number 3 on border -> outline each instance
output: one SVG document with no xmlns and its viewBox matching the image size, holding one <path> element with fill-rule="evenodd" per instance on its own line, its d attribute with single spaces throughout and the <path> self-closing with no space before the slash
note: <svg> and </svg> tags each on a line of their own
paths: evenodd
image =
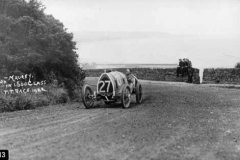
<svg viewBox="0 0 240 160">
<path fill-rule="evenodd" d="M 9 151 L 7 150 L 0 150 L 0 160 L 9 160 Z"/>
</svg>

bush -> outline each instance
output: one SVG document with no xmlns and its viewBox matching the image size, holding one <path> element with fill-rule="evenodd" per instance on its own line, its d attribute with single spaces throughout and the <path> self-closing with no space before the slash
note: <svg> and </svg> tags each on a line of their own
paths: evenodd
<svg viewBox="0 0 240 160">
<path fill-rule="evenodd" d="M 69 101 L 69 97 L 67 91 L 65 89 L 52 86 L 53 85 L 50 85 L 44 88 L 47 90 L 48 90 L 48 92 L 44 92 L 44 95 L 50 100 L 50 104 L 68 103 L 67 102 Z"/>
<path fill-rule="evenodd" d="M 9 95 L 3 95 L 3 93 L 0 97 L 0 111 L 13 111 L 17 110 L 30 109 L 43 106 L 49 105 L 49 99 L 48 99 L 44 96 L 42 94 L 38 94 L 30 93 L 29 94 L 25 94 Z"/>
<path fill-rule="evenodd" d="M 36 93 L 38 94 L 33 93 L 21 94 L 16 94 L 10 95 L 0 94 L 0 112 L 9 111 L 22 110 L 27 109 L 31 109 L 39 107 L 57 104 L 63 103 L 67 103 L 69 101 L 69 97 L 66 91 L 62 88 L 60 88 L 54 87 L 50 85 L 45 87 L 44 87 L 47 91 L 48 92 Z"/>
<path fill-rule="evenodd" d="M 79 81 L 77 85 L 70 79 L 65 79 L 60 83 L 59 87 L 65 88 L 64 89 L 68 94 L 69 97 L 71 101 L 75 102 L 79 102 L 81 98 L 81 89 L 83 85 L 84 81 L 83 83 L 83 80 Z"/>
<path fill-rule="evenodd" d="M 74 91 L 73 90 L 73 94 L 72 101 L 77 102 L 81 102 L 82 100 L 81 95 L 82 89 L 81 91 L 82 87 L 78 87 L 80 86 L 76 87 Z"/>
</svg>

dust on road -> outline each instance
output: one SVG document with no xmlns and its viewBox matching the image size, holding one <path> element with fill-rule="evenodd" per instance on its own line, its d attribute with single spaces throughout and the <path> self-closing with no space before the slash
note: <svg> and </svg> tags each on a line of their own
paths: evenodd
<svg viewBox="0 0 240 160">
<path fill-rule="evenodd" d="M 122 109 L 120 105 L 104 105 L 100 101 L 95 108 L 86 110 L 82 104 L 74 104 L 51 106 L 28 111 L 20 111 L 8 113 L 0 113 L 0 148 L 9 150 L 11 160 L 54 159 L 70 160 L 81 159 L 87 159 L 91 160 L 98 159 L 121 159 L 137 160 L 144 159 L 166 159 L 170 160 L 181 159 L 207 160 L 230 159 L 240 160 L 240 100 L 240 90 L 205 86 L 180 83 L 153 83 L 143 82 L 144 91 L 143 103 L 139 105 L 135 104 L 135 100 L 132 101 L 131 108 L 127 109 Z"/>
</svg>

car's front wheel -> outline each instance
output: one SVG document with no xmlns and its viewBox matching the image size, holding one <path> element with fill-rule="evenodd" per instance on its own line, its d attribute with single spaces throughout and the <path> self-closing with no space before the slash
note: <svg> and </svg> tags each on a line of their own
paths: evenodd
<svg viewBox="0 0 240 160">
<path fill-rule="evenodd" d="M 86 85 L 83 86 L 82 91 L 82 100 L 84 105 L 86 109 L 92 108 L 94 104 L 94 100 L 93 98 L 94 94 L 93 96 L 93 91 L 90 86 L 86 84 Z"/>
</svg>

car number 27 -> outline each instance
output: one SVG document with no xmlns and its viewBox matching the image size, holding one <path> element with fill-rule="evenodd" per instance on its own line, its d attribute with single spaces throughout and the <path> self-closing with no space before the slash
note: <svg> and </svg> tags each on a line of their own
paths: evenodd
<svg viewBox="0 0 240 160">
<path fill-rule="evenodd" d="M 100 89 L 99 87 L 99 92 L 109 92 L 109 88 L 110 88 L 111 81 L 107 80 L 108 81 L 100 81 L 99 83 Z M 104 90 L 105 89 L 107 90 Z"/>
</svg>

